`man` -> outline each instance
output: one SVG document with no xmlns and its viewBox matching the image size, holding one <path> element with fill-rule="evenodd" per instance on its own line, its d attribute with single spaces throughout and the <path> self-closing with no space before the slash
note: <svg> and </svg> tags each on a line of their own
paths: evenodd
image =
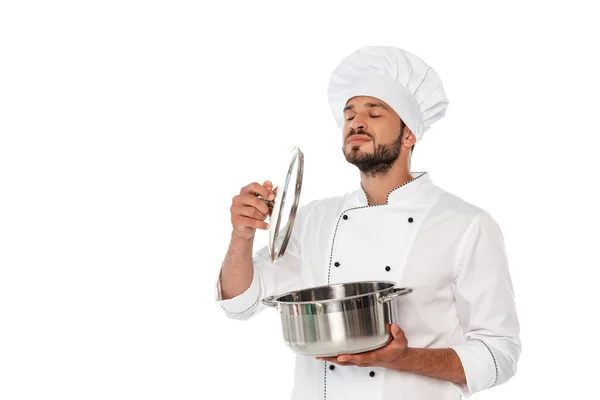
<svg viewBox="0 0 600 400">
<path fill-rule="evenodd" d="M 255 229 L 267 229 L 268 208 L 257 196 L 273 199 L 271 182 L 248 184 L 233 200 L 231 208 L 232 236 L 217 285 L 217 299 L 229 318 L 246 319 L 263 309 L 261 298 L 302 288 L 345 282 L 368 280 L 395 281 L 400 286 L 415 290 L 400 299 L 390 332 L 392 339 L 384 348 L 360 354 L 318 359 L 313 357 L 297 356 L 293 399 L 311 400 L 394 399 L 457 399 L 507 382 L 515 373 L 521 350 L 518 321 L 502 233 L 489 213 L 436 186 L 427 172 L 410 173 L 410 160 L 413 148 L 432 124 L 444 116 L 448 103 L 439 76 L 417 56 L 400 49 L 389 47 L 367 47 L 358 50 L 343 60 L 331 76 L 328 94 L 334 116 L 342 131 L 342 148 L 347 161 L 357 166 L 361 177 L 360 188 L 342 196 L 312 201 L 299 209 L 286 254 L 274 265 L 270 263 L 266 247 L 251 255 Z"/>
</svg>

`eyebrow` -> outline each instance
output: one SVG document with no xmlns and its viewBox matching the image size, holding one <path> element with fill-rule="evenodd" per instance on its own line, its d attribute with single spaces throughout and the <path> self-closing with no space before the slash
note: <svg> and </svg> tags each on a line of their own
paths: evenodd
<svg viewBox="0 0 600 400">
<path fill-rule="evenodd" d="M 364 104 L 364 107 L 369 108 L 380 107 L 386 110 L 389 110 L 387 106 L 380 102 L 376 103 L 373 103 L 369 102 Z M 354 109 L 354 105 L 353 104 L 349 104 L 347 105 L 346 105 L 343 111 L 353 110 Z"/>
</svg>

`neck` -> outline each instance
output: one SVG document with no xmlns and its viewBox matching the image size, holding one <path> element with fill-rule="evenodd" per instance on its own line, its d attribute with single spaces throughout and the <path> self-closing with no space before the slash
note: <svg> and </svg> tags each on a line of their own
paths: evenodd
<svg viewBox="0 0 600 400">
<path fill-rule="evenodd" d="M 378 205 L 385 204 L 387 200 L 387 195 L 394 189 L 408 182 L 414 178 L 411 174 L 407 164 L 402 165 L 397 162 L 385 175 L 369 176 L 361 173 L 361 184 L 368 198 L 369 205 Z"/>
</svg>

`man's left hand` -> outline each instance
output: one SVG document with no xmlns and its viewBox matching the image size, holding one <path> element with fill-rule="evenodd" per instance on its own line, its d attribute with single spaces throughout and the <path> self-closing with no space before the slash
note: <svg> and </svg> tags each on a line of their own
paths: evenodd
<svg viewBox="0 0 600 400">
<path fill-rule="evenodd" d="M 385 346 L 372 351 L 356 354 L 343 354 L 336 357 L 317 357 L 317 359 L 326 361 L 344 366 L 353 365 L 361 367 L 385 367 L 393 364 L 402 358 L 406 356 L 408 349 L 408 344 L 406 336 L 400 327 L 396 324 L 392 324 L 388 326 L 392 336 L 392 340 Z"/>
</svg>

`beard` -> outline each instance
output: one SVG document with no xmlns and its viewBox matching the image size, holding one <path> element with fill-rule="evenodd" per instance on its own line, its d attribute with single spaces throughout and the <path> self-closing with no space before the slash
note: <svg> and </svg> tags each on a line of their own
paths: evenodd
<svg viewBox="0 0 600 400">
<path fill-rule="evenodd" d="M 343 147 L 343 150 L 346 160 L 357 167 L 363 174 L 369 177 L 373 177 L 387 174 L 400 155 L 403 134 L 399 133 L 398 138 L 393 142 L 389 144 L 378 144 L 372 153 L 361 150 L 359 145 L 353 146 L 347 153 Z M 363 131 L 359 130 L 355 134 L 363 134 L 369 136 L 373 142 L 373 136 Z"/>
</svg>

